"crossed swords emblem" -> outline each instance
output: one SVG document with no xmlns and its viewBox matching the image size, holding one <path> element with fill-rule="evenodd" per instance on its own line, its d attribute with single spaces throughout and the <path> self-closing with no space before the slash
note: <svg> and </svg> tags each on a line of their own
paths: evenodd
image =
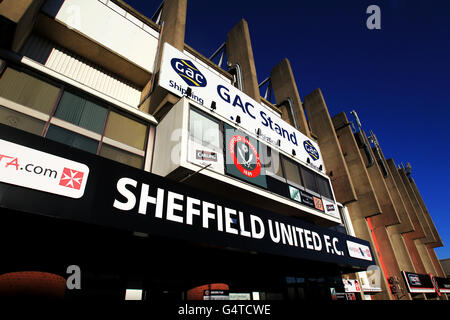
<svg viewBox="0 0 450 320">
<path fill-rule="evenodd" d="M 245 167 L 250 168 L 252 164 L 251 163 L 252 159 L 253 161 L 253 154 L 251 153 L 249 153 L 249 147 L 245 143 L 240 146 L 237 147 L 239 155 L 241 159 L 241 162 Z M 248 152 L 249 156 L 247 160 L 246 159 L 244 155 L 247 154 Z"/>
</svg>

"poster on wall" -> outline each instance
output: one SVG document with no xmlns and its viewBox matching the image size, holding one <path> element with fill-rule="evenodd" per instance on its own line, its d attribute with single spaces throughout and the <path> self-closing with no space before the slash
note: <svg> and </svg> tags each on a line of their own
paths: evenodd
<svg viewBox="0 0 450 320">
<path fill-rule="evenodd" d="M 225 165 L 226 169 L 226 173 L 233 176 L 264 188 L 267 188 L 265 170 L 262 165 L 262 163 L 260 148 L 262 145 L 259 141 L 253 138 L 241 131 L 225 124 L 225 139 L 226 161 Z"/>
</svg>

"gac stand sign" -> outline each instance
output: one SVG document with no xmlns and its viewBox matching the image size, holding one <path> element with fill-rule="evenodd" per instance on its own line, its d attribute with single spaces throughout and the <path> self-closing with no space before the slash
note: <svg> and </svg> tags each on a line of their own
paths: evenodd
<svg viewBox="0 0 450 320">
<path fill-rule="evenodd" d="M 318 144 L 312 141 L 306 136 L 281 118 L 265 106 L 259 103 L 231 84 L 229 80 L 215 73 L 208 67 L 197 61 L 193 62 L 194 58 L 165 43 L 162 58 L 158 85 L 176 95 L 180 97 L 185 95 L 189 87 L 191 91 L 190 99 L 208 109 L 214 101 L 216 105 L 213 116 L 235 122 L 240 117 L 243 129 L 253 136 L 257 136 L 265 142 L 280 149 L 289 154 L 294 154 L 298 160 L 324 173 L 325 168 Z"/>
</svg>

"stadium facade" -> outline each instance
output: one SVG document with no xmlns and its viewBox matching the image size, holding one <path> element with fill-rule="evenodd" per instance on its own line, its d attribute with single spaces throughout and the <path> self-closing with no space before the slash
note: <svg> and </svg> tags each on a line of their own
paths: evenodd
<svg viewBox="0 0 450 320">
<path fill-rule="evenodd" d="M 0 293 L 7 294 L 49 295 L 69 298 L 141 299 L 148 301 L 182 301 L 196 299 L 238 299 L 271 300 L 285 299 L 446 300 L 450 283 L 433 249 L 443 245 L 409 168 L 386 158 L 374 133 L 366 133 L 355 111 L 352 122 L 345 113 L 330 115 L 321 89 L 306 94 L 302 102 L 289 59 L 279 62 L 264 81 L 258 82 L 248 23 L 243 19 L 224 36 L 223 44 L 208 59 L 185 42 L 187 0 L 165 0 L 152 17 L 147 17 L 120 0 L 5 0 L 0 3 L 0 185 L 1 237 L 6 246 L 0 268 Z"/>
</svg>

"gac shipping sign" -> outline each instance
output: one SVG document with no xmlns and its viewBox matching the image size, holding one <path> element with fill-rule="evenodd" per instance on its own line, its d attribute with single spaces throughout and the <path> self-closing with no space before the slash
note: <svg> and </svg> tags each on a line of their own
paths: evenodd
<svg viewBox="0 0 450 320">
<path fill-rule="evenodd" d="M 73 177 L 71 179 L 58 176 L 55 181 L 63 181 L 61 188 L 73 189 L 72 185 L 78 187 L 77 181 L 81 182 L 84 193 L 79 198 L 67 197 L 40 188 L 38 180 L 31 180 L 27 185 L 4 180 L 0 181 L 0 208 L 7 208 L 12 210 L 74 220 L 170 238 L 197 243 L 286 256 L 303 259 L 328 262 L 360 268 L 365 268 L 374 263 L 373 259 L 353 254 L 351 249 L 356 246 L 368 251 L 371 258 L 369 242 L 295 219 L 204 192 L 177 182 L 51 141 L 0 124 L 0 134 L 4 139 L 3 144 L 8 146 L 8 155 L 18 155 L 19 172 L 25 149 L 34 157 L 26 159 L 29 164 L 36 163 L 44 170 L 44 165 L 51 164 L 57 168 L 78 163 L 81 167 L 75 168 L 89 174 L 89 179 Z M 2 162 L 2 170 L 17 170 L 7 163 Z M 40 169 L 34 172 L 34 167 L 29 166 L 28 175 L 39 175 Z M 69 155 L 71 159 L 62 158 L 61 155 Z"/>
<path fill-rule="evenodd" d="M 259 137 L 263 139 L 272 145 L 277 146 L 279 141 L 279 148 L 289 154 L 294 154 L 297 159 L 306 163 L 308 158 L 314 167 L 325 169 L 318 145 L 279 117 L 273 111 L 258 103 L 247 95 L 200 64 L 165 42 L 159 78 L 159 85 L 176 95 L 181 96 L 185 95 L 188 87 L 192 89 L 191 98 L 203 106 L 210 107 L 213 101 L 216 103 L 216 115 L 228 120 L 235 122 L 239 115 L 242 127 L 255 136 L 259 130 Z"/>
</svg>

